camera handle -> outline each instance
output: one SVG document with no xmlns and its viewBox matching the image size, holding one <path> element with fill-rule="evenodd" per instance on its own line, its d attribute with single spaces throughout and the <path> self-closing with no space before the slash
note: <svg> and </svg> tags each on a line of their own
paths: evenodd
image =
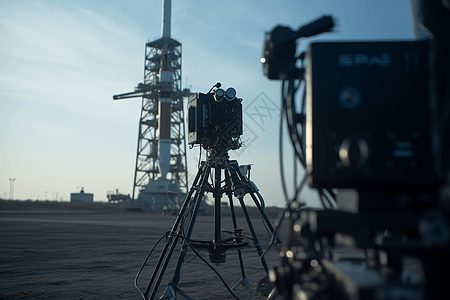
<svg viewBox="0 0 450 300">
<path fill-rule="evenodd" d="M 212 86 L 210 90 L 209 90 L 207 94 L 211 93 L 214 88 L 220 88 L 221 87 L 221 83 L 219 82 L 216 83 L 216 84 Z"/>
</svg>

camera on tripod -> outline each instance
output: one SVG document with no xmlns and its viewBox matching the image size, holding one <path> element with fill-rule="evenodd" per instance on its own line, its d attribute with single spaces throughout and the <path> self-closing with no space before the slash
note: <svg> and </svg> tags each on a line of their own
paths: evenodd
<svg viewBox="0 0 450 300">
<path fill-rule="evenodd" d="M 216 83 L 207 94 L 197 93 L 191 97 L 188 103 L 188 113 L 187 117 L 188 131 L 188 143 L 192 146 L 196 144 L 202 145 L 206 149 L 221 149 L 224 151 L 237 149 L 241 147 L 240 137 L 243 133 L 242 99 L 236 97 L 236 90 L 230 86 L 227 90 L 220 89 L 221 83 Z"/>
<path fill-rule="evenodd" d="M 325 16 L 295 31 L 283 26 L 278 26 L 266 34 L 262 59 L 264 74 L 270 79 L 283 80 L 283 113 L 296 156 L 305 168 L 309 185 L 317 190 L 324 209 L 305 208 L 296 200 L 305 180 L 296 189 L 296 193 L 285 209 L 291 226 L 285 252 L 281 254 L 281 264 L 271 270 L 270 279 L 275 288 L 273 293 L 287 299 L 333 300 L 350 299 L 447 299 L 450 292 L 447 282 L 437 274 L 450 269 L 450 205 L 449 121 L 450 111 L 450 43 L 448 37 L 450 30 L 450 7 L 439 1 L 420 1 L 421 14 L 426 24 L 421 23 L 430 33 L 431 39 L 410 41 L 374 41 L 318 42 L 311 43 L 305 52 L 297 56 L 296 39 L 330 31 L 334 25 L 331 16 Z M 409 258 L 420 265 L 420 280 L 405 280 L 410 275 L 406 262 Z M 354 197 L 344 197 L 341 189 L 354 189 Z M 295 98 L 297 91 L 303 91 L 303 97 Z"/>
<path fill-rule="evenodd" d="M 273 243 L 280 242 L 269 219 L 264 210 L 265 204 L 264 200 L 255 184 L 250 179 L 250 166 L 239 166 L 238 161 L 229 159 L 228 150 L 239 149 L 242 145 L 240 138 L 242 131 L 242 99 L 236 97 L 236 90 L 230 87 L 226 91 L 220 88 L 221 84 L 217 82 L 208 93 L 198 93 L 192 97 L 188 103 L 188 141 L 191 146 L 198 144 L 207 151 L 206 160 L 200 162 L 197 174 L 185 198 L 170 232 L 166 233 L 166 243 L 159 257 L 146 289 L 142 294 L 144 299 L 155 299 L 157 293 L 167 267 L 176 248 L 181 244 L 180 252 L 173 276 L 160 299 L 175 299 L 177 292 L 187 299 L 193 299 L 177 287 L 181 277 L 180 272 L 188 251 L 190 250 L 216 273 L 234 298 L 238 299 L 233 291 L 240 285 L 247 287 L 249 283 L 245 273 L 244 262 L 241 250 L 248 247 L 254 247 L 266 276 L 258 282 L 258 287 L 265 291 L 269 269 L 260 243 L 244 201 L 245 195 L 250 195 L 261 216 L 261 221 Z M 192 239 L 193 231 L 205 193 L 212 193 L 214 200 L 214 214 L 213 239 L 207 240 Z M 210 263 L 225 263 L 227 250 L 237 250 L 241 277 L 231 289 Z M 222 199 L 225 194 L 228 199 L 228 206 L 233 226 L 232 230 L 223 230 L 222 225 Z M 235 210 L 234 198 L 237 198 L 249 230 L 250 236 L 243 234 L 243 230 L 239 228 Z M 207 250 L 209 254 L 209 264 L 196 249 Z M 222 237 L 222 232 L 227 233 L 229 237 Z M 252 241 L 247 243 L 246 238 Z"/>
<path fill-rule="evenodd" d="M 392 189 L 433 188 L 439 183 L 438 149 L 437 136 L 433 134 L 432 108 L 434 104 L 429 79 L 429 43 L 425 41 L 335 42 L 315 42 L 310 44 L 302 58 L 306 61 L 306 68 L 300 69 L 295 66 L 297 60 L 295 40 L 299 37 L 306 37 L 330 30 L 333 24 L 331 17 L 327 16 L 301 28 L 296 32 L 286 27 L 279 26 L 266 35 L 263 61 L 265 75 L 271 79 L 301 78 L 304 74 L 306 94 L 305 109 L 297 119 L 304 120 L 302 146 L 305 152 L 305 161 L 311 187 L 317 188 Z"/>
</svg>

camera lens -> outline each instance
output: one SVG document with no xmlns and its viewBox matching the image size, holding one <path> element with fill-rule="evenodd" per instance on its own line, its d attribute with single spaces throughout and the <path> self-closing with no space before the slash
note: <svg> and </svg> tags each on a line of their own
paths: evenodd
<svg viewBox="0 0 450 300">
<path fill-rule="evenodd" d="M 226 98 L 229 102 L 230 101 L 234 99 L 236 95 L 236 91 L 233 87 L 229 87 L 226 91 Z"/>
<path fill-rule="evenodd" d="M 224 94 L 225 96 L 225 91 L 223 89 L 219 88 L 215 90 L 214 94 L 214 98 L 216 102 L 222 102 L 223 100 Z"/>
</svg>

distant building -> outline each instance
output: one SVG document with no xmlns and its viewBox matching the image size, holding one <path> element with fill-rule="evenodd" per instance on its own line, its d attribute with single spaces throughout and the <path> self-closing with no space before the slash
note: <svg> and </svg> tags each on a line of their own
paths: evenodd
<svg viewBox="0 0 450 300">
<path fill-rule="evenodd" d="M 117 192 L 109 191 L 107 193 L 107 198 L 109 203 L 119 203 L 130 200 L 130 195 L 128 194 L 129 195 L 120 194 L 117 188 L 116 191 Z"/>
<path fill-rule="evenodd" d="M 81 191 L 78 193 L 71 193 L 70 198 L 70 202 L 80 202 L 89 203 L 93 203 L 93 194 L 84 192 L 84 188 L 81 188 Z"/>
</svg>

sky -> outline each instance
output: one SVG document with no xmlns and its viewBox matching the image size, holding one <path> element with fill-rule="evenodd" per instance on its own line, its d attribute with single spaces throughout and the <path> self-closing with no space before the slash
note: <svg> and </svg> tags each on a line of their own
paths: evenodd
<svg viewBox="0 0 450 300">
<path fill-rule="evenodd" d="M 112 95 L 133 91 L 135 86 L 143 80 L 145 43 L 161 37 L 162 0 L 156 0 L 69 0 L 2 0 L 0 7 L 0 198 L 10 199 L 11 178 L 15 178 L 13 199 L 50 200 L 69 201 L 71 193 L 77 192 L 83 187 L 86 193 L 94 193 L 94 201 L 106 201 L 107 192 L 118 190 L 126 195 L 132 191 L 141 100 L 137 98 L 113 102 Z M 265 33 L 280 23 L 295 29 L 325 14 L 332 14 L 338 22 L 335 32 L 299 41 L 298 48 L 303 50 L 311 42 L 317 40 L 377 40 L 414 38 L 410 0 L 323 0 L 289 0 L 285 1 L 251 0 L 210 1 L 202 0 L 172 0 L 172 38 L 182 43 L 182 86 L 190 88 L 192 92 L 206 92 L 219 80 L 225 88 L 232 85 L 237 91 L 237 96 L 243 99 L 245 130 L 243 138 L 246 146 L 236 151 L 230 151 L 230 157 L 242 164 L 252 164 L 252 179 L 258 187 L 268 206 L 282 206 L 286 203 L 281 190 L 278 154 L 278 135 L 281 83 L 264 78 L 260 61 Z M 197 171 L 198 148 L 187 150 L 189 185 Z M 316 193 L 307 189 L 300 197 L 312 206 L 318 205 Z M 292 153 L 285 138 L 284 164 L 292 167 Z M 264 117 L 255 116 L 255 109 L 266 106 Z M 287 180 L 291 192 L 293 187 L 292 172 L 288 169 Z"/>
</svg>

